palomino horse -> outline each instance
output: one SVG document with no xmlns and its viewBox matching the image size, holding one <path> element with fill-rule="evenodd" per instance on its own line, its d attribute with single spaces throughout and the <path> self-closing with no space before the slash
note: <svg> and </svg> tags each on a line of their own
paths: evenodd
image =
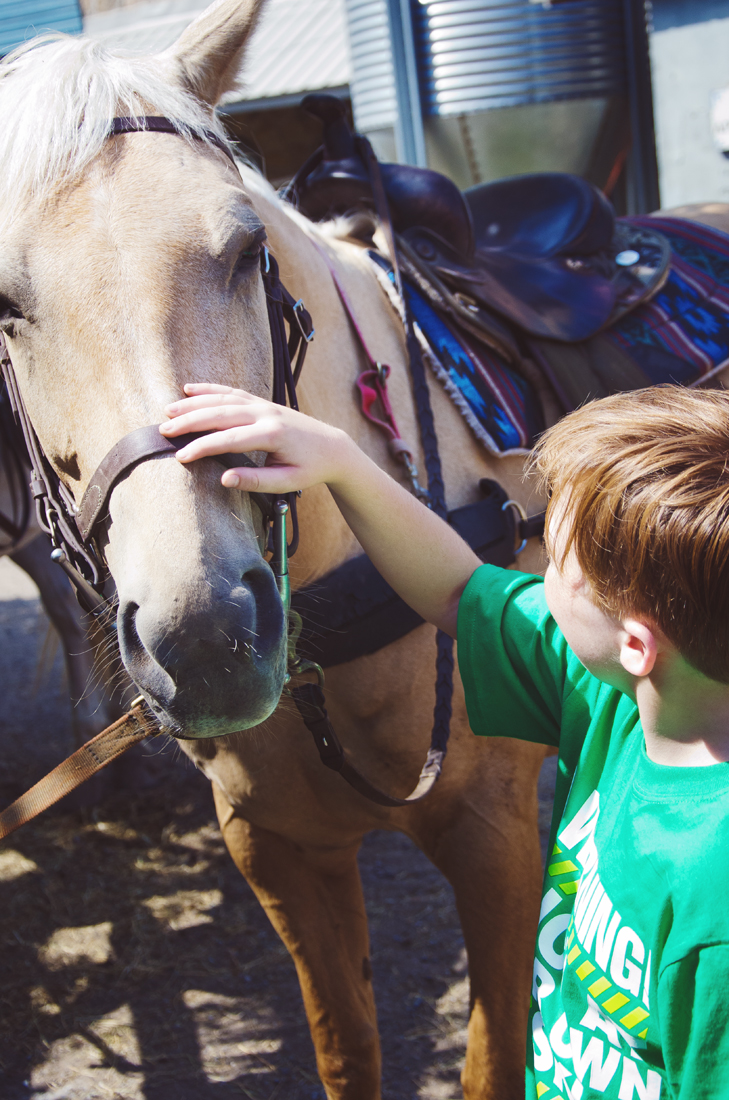
<svg viewBox="0 0 729 1100">
<path fill-rule="evenodd" d="M 382 466 L 399 476 L 383 440 L 357 411 L 353 390 L 364 359 L 330 274 L 334 267 L 377 359 L 391 365 L 390 396 L 403 435 L 420 454 L 401 327 L 358 245 L 329 236 L 283 205 L 265 183 L 247 168 L 238 172 L 205 132 L 221 132 L 212 108 L 231 84 L 260 7 L 258 0 L 222 0 L 192 24 L 173 48 L 156 58 L 124 60 L 85 40 L 61 39 L 24 50 L 5 63 L 0 81 L 0 161 L 0 317 L 23 396 L 45 452 L 77 503 L 102 457 L 129 431 L 162 421 L 164 408 L 189 380 L 232 384 L 267 397 L 271 391 L 272 350 L 259 264 L 264 229 L 288 289 L 305 300 L 318 330 L 298 389 L 301 409 L 347 430 Z M 287 635 L 281 601 L 261 550 L 261 517 L 248 496 L 221 488 L 219 467 L 207 459 L 184 469 L 174 458 L 160 457 L 134 467 L 114 489 L 101 542 L 119 594 L 118 640 L 127 670 L 189 755 L 211 780 L 225 841 L 296 963 L 321 1077 L 330 1100 L 375 1100 L 380 1094 L 380 1061 L 366 922 L 356 857 L 362 835 L 373 828 L 404 831 L 431 859 L 453 885 L 469 955 L 471 1010 L 463 1089 L 468 1100 L 508 1100 L 522 1096 L 525 1034 L 540 874 L 535 785 L 544 750 L 522 741 L 478 740 L 469 731 L 461 686 L 455 692 L 451 746 L 442 778 L 426 801 L 392 811 L 367 802 L 323 766 L 287 696 L 283 696 Z M 411 789 L 427 751 L 434 698 L 434 630 L 425 625 L 375 655 L 338 666 L 327 674 L 327 703 L 334 725 L 352 756 L 373 782 L 399 796 Z M 536 512 L 522 481 L 522 458 L 488 459 L 445 394 L 430 380 L 450 508 L 475 500 L 479 478 L 491 476 Z M 291 565 L 294 585 L 310 584 L 359 550 L 325 488 L 307 490 L 300 501 L 301 546 Z M 182 135 L 147 132 L 108 136 L 112 117 L 156 115 L 174 119 Z M 540 548 L 533 544 L 520 557 L 521 568 L 538 568 Z"/>
</svg>

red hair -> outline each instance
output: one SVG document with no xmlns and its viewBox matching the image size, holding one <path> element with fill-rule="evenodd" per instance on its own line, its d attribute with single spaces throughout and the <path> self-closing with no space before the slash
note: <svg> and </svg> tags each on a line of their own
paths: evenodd
<svg viewBox="0 0 729 1100">
<path fill-rule="evenodd" d="M 569 528 L 557 568 L 572 548 L 598 605 L 615 616 L 637 615 L 657 626 L 690 664 L 709 678 L 729 684 L 729 392 L 689 390 L 675 386 L 663 386 L 615 395 L 588 404 L 564 418 L 544 434 L 536 448 L 533 465 L 550 497 L 547 519 L 557 506 Z"/>
</svg>

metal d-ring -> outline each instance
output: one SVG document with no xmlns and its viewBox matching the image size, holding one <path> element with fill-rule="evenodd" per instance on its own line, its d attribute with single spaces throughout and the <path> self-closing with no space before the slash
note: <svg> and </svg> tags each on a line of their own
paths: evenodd
<svg viewBox="0 0 729 1100">
<path fill-rule="evenodd" d="M 505 511 L 508 507 L 512 507 L 522 522 L 526 522 L 528 517 L 522 505 L 517 501 L 510 498 L 503 503 L 501 510 Z M 514 552 L 516 558 L 523 550 L 527 544 L 527 538 L 523 538 L 520 544 Z M 520 529 L 517 524 L 517 531 Z"/>
<path fill-rule="evenodd" d="M 301 298 L 296 301 L 292 307 L 301 335 L 307 344 L 313 341 L 315 333 L 313 326 L 307 334 L 301 319 L 301 315 L 305 310 L 303 299 Z"/>
</svg>

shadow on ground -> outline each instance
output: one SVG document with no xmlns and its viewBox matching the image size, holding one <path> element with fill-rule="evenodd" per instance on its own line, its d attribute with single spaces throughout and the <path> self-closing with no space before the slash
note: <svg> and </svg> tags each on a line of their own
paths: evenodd
<svg viewBox="0 0 729 1100">
<path fill-rule="evenodd" d="M 323 1100 L 293 966 L 252 894 L 227 855 L 214 818 L 209 785 L 175 749 L 167 748 L 158 763 L 164 782 L 133 797 L 119 795 L 93 810 L 44 816 L 0 844 L 2 915 L 0 926 L 0 1097 L 4 1100 L 288 1100 Z M 464 1049 L 468 994 L 464 947 L 449 885 L 406 838 L 379 832 L 366 838 L 360 858 L 371 928 L 373 969 L 384 1061 L 383 1100 L 457 1100 Z M 46 625 L 34 599 L 3 599 L 0 590 L 0 672 L 5 698 L 0 718 L 1 794 L 4 803 L 71 750 L 69 714 L 59 655 L 37 678 Z M 552 761 L 548 761 L 542 789 L 541 824 L 548 822 Z"/>
<path fill-rule="evenodd" d="M 227 1100 L 245 1095 L 257 1100 L 322 1098 L 293 967 L 254 898 L 228 858 L 213 819 L 209 787 L 193 774 L 177 778 L 161 792 L 85 815 L 62 815 L 26 827 L 0 849 L 4 917 L 0 934 L 2 1026 L 0 1030 L 1 1093 L 4 1099 L 83 1100 L 112 1096 L 138 1100 Z M 456 1097 L 465 1036 L 467 992 L 462 942 L 449 886 L 405 838 L 375 833 L 364 842 L 362 863 L 372 931 L 372 956 L 386 1070 L 384 1096 L 394 1099 Z"/>
</svg>

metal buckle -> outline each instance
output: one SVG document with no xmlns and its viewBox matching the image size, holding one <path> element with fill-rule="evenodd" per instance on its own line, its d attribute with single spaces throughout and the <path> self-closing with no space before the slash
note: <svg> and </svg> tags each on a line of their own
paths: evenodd
<svg viewBox="0 0 729 1100">
<path fill-rule="evenodd" d="M 513 499 L 508 499 L 502 506 L 501 510 L 504 511 L 509 507 L 513 508 L 519 518 L 522 522 L 526 522 L 528 517 L 522 505 L 517 501 Z M 523 550 L 527 544 L 527 538 L 523 538 L 518 547 L 514 552 L 516 558 Z M 518 523 L 516 527 L 518 533 L 519 529 Z"/>
<path fill-rule="evenodd" d="M 297 652 L 297 647 L 303 624 L 301 615 L 293 609 L 289 609 L 288 616 L 287 661 L 287 670 L 284 682 L 286 691 L 291 691 L 288 687 L 292 679 L 310 671 L 315 672 L 320 689 L 324 688 L 324 673 L 320 665 L 310 660 L 300 657 Z"/>
<path fill-rule="evenodd" d="M 303 299 L 300 298 L 292 307 L 300 331 L 303 338 L 307 344 L 313 340 L 315 333 L 313 325 L 308 335 L 304 328 L 300 314 L 305 310 Z"/>
<path fill-rule="evenodd" d="M 267 246 L 263 245 L 263 250 L 265 258 L 264 274 L 268 274 L 270 270 L 270 252 Z"/>
<path fill-rule="evenodd" d="M 417 499 L 427 507 L 432 509 L 432 501 L 429 491 L 419 483 L 417 467 L 408 453 L 403 451 L 401 454 L 401 458 L 406 468 L 413 492 Z"/>
</svg>

